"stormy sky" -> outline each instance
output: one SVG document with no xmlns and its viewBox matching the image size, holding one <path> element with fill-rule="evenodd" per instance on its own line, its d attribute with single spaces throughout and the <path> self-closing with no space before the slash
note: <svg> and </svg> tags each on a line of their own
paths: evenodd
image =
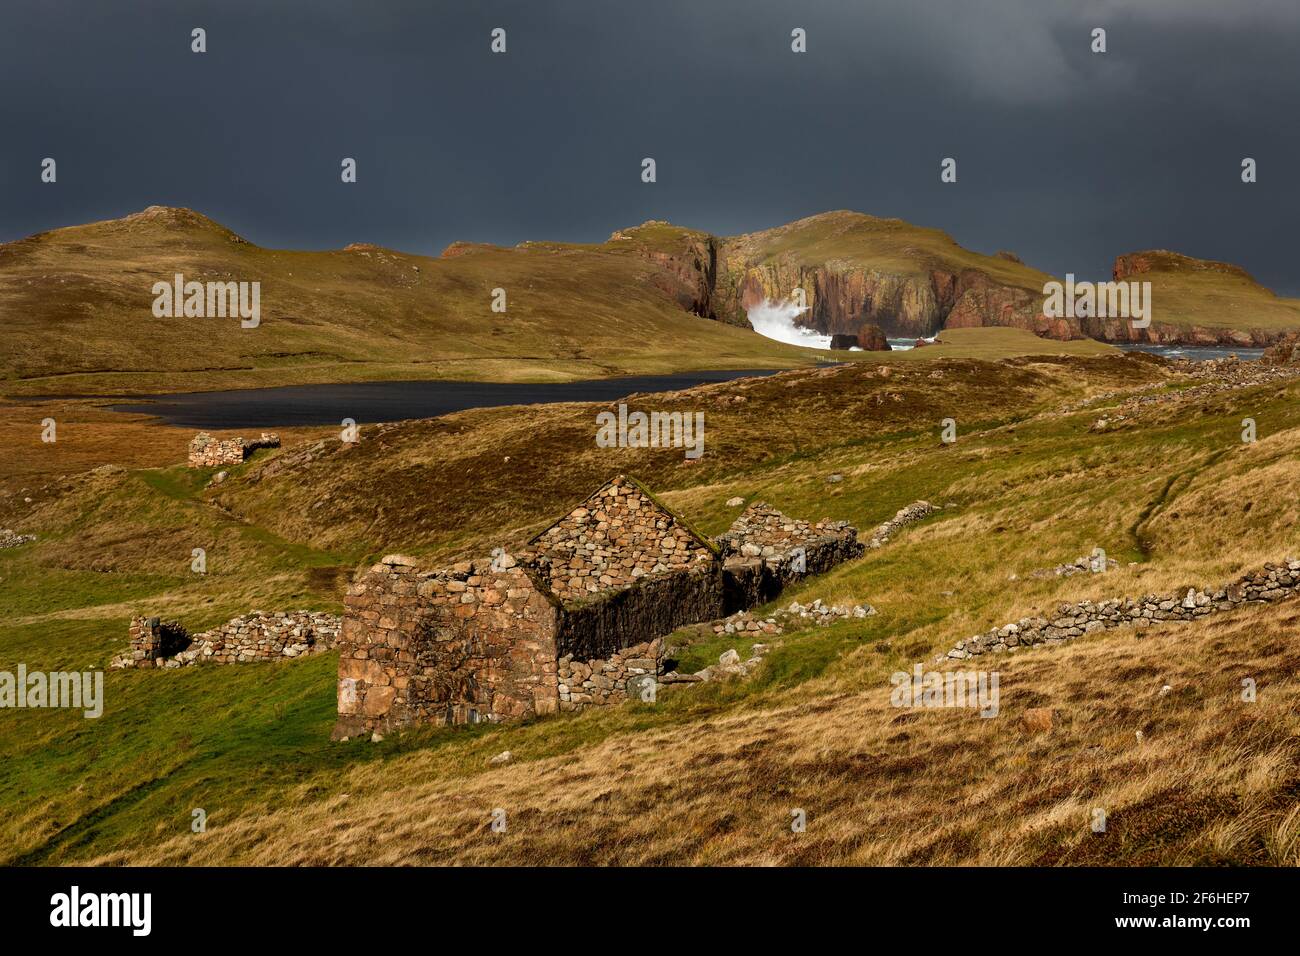
<svg viewBox="0 0 1300 956">
<path fill-rule="evenodd" d="M 1300 5 L 1293 0 L 798 0 L 368 0 L 131 0 L 6 0 L 0 10 L 0 241 L 161 204 L 194 207 L 263 246 L 322 249 L 361 240 L 432 255 L 457 238 L 511 245 L 526 238 L 600 242 L 616 229 L 654 217 L 727 235 L 762 229 L 817 212 L 844 207 L 940 228 L 976 251 L 1010 249 L 1047 272 L 1101 278 L 1116 254 L 1156 246 L 1239 263 L 1279 292 L 1300 293 L 1294 232 L 1300 207 Z M 340 183 L 341 158 L 358 159 L 358 183 Z M 940 160 L 957 158 L 958 183 L 940 183 Z M 1259 182 L 1241 183 L 1241 158 L 1257 159 Z M 658 182 L 640 182 L 641 158 L 656 158 Z M 194 27 L 207 29 L 207 54 L 189 51 Z M 44 157 L 57 159 L 57 184 L 39 181 Z M 489 52 L 494 27 L 506 29 L 507 53 Z M 807 54 L 791 52 L 791 29 L 807 31 Z M 1095 27 L 1107 30 L 1107 53 L 1090 52 Z"/>
</svg>

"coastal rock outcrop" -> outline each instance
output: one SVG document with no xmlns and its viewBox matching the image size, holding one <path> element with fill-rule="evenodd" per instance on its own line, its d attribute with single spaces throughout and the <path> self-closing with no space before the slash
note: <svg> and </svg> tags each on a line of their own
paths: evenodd
<svg viewBox="0 0 1300 956">
<path fill-rule="evenodd" d="M 1264 352 L 1260 359 L 1262 364 L 1278 367 L 1300 367 L 1300 333 L 1290 333 L 1277 341 Z"/>
<path fill-rule="evenodd" d="M 867 325 L 858 331 L 858 346 L 867 351 L 891 351 L 892 349 L 883 330 L 878 325 Z"/>
</svg>

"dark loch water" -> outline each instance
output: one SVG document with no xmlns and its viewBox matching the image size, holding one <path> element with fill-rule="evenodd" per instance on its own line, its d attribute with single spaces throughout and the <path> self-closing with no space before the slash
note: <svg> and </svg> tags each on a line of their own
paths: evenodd
<svg viewBox="0 0 1300 956">
<path fill-rule="evenodd" d="M 363 423 L 427 418 L 472 408 L 562 402 L 612 401 L 634 393 L 672 391 L 706 383 L 773 374 L 776 370 L 720 370 L 542 384 L 441 381 L 403 381 L 292 386 L 258 389 L 171 394 L 145 397 L 109 406 L 115 410 L 152 414 L 173 425 L 198 428 L 267 428 L 298 425 L 339 424 L 345 417 Z"/>
</svg>

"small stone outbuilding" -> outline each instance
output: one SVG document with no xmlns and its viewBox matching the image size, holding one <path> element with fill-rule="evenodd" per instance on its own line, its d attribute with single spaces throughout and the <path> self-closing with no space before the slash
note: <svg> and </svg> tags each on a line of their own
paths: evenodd
<svg viewBox="0 0 1300 956">
<path fill-rule="evenodd" d="M 226 465 L 237 465 L 243 463 L 252 452 L 259 448 L 279 448 L 281 443 L 277 434 L 264 432 L 256 439 L 246 439 L 239 437 L 228 439 L 218 439 L 206 432 L 200 432 L 190 442 L 187 462 L 189 467 L 218 467 Z"/>
</svg>

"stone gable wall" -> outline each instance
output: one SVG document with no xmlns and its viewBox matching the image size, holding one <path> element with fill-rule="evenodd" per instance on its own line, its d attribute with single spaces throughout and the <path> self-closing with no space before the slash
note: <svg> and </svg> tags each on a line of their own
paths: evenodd
<svg viewBox="0 0 1300 956">
<path fill-rule="evenodd" d="M 280 441 L 277 434 L 263 432 L 258 439 L 245 440 L 241 437 L 229 439 L 217 439 L 206 432 L 199 432 L 189 445 L 188 462 L 189 467 L 216 467 L 226 465 L 237 465 L 243 463 L 251 452 L 259 448 L 280 446 Z"/>
<path fill-rule="evenodd" d="M 559 608 L 534 582 L 527 571 L 510 560 L 469 562 L 441 571 L 420 570 L 408 559 L 392 555 L 357 579 L 349 589 L 340 644 L 337 739 L 365 732 L 381 732 L 418 723 L 460 724 L 502 720 L 558 710 L 556 637 L 559 625 Z"/>
<path fill-rule="evenodd" d="M 536 538 L 531 553 L 520 558 L 535 567 L 553 593 L 563 601 L 587 597 L 603 591 L 625 587 L 646 576 L 706 565 L 715 559 L 712 550 L 632 482 L 617 478 Z"/>
</svg>

